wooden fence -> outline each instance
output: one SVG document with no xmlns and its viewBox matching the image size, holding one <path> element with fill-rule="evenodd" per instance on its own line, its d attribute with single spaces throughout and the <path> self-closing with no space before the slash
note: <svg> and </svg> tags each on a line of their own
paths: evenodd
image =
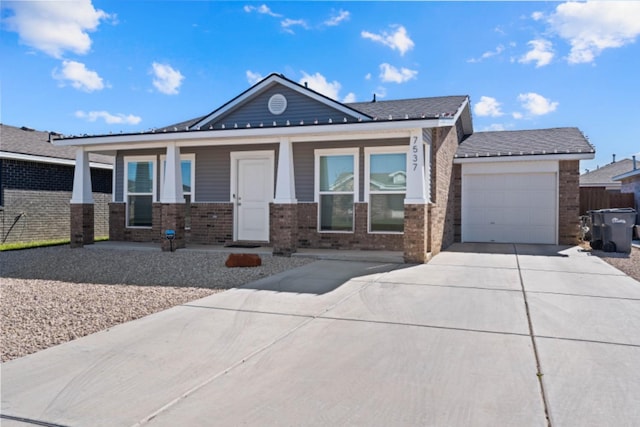
<svg viewBox="0 0 640 427">
<path fill-rule="evenodd" d="M 615 191 L 608 191 L 601 187 L 580 187 L 580 214 L 585 215 L 589 210 L 619 208 L 635 208 L 633 193 L 622 193 Z"/>
</svg>

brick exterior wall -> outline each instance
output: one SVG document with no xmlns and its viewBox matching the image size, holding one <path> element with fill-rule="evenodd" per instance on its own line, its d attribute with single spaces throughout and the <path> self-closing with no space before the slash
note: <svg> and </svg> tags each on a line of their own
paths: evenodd
<svg viewBox="0 0 640 427">
<path fill-rule="evenodd" d="M 298 210 L 296 204 L 278 204 L 270 203 L 270 238 L 274 255 L 289 256 L 296 251 L 298 238 Z"/>
<path fill-rule="evenodd" d="M 70 247 L 75 248 L 82 247 L 86 244 L 94 244 L 94 204 L 70 204 Z"/>
<path fill-rule="evenodd" d="M 353 249 L 403 251 L 403 234 L 368 233 L 368 203 L 355 203 L 355 220 L 353 233 L 344 233 L 318 232 L 318 203 L 297 203 L 298 236 L 297 247 L 302 248 Z"/>
<path fill-rule="evenodd" d="M 70 200 L 72 195 L 70 191 L 42 191 L 11 189 L 5 189 L 3 199 L 4 205 L 0 211 L 0 224 L 1 230 L 0 241 L 6 238 L 6 243 L 45 240 L 66 239 L 70 238 Z M 94 235 L 97 237 L 109 235 L 108 205 L 112 195 L 101 193 L 93 193 L 94 201 Z M 10 230 L 15 218 L 22 214 L 13 228 Z"/>
<path fill-rule="evenodd" d="M 579 243 L 579 233 L 580 221 L 579 217 L 580 211 L 579 180 L 579 160 L 572 160 L 570 161 L 559 161 L 559 174 L 558 178 L 559 182 L 559 205 L 558 234 L 559 244 L 564 245 L 575 245 Z"/>
<path fill-rule="evenodd" d="M 453 161 L 460 140 L 457 127 L 435 128 L 431 152 L 432 202 L 430 208 L 429 223 L 428 252 L 433 256 L 450 246 L 455 240 L 455 227 L 456 195 L 455 178 Z"/>
<path fill-rule="evenodd" d="M 191 229 L 188 233 L 188 238 L 187 242 L 216 245 L 231 243 L 233 240 L 233 230 L 234 210 L 233 203 L 192 203 L 191 208 Z"/>
<path fill-rule="evenodd" d="M 161 225 L 161 247 L 162 251 L 166 251 L 178 249 L 185 247 L 185 203 L 176 203 L 174 204 L 161 204 Z M 166 238 L 166 230 L 175 230 L 175 238 L 171 241 Z"/>
<path fill-rule="evenodd" d="M 428 261 L 429 257 L 428 253 L 429 237 L 429 206 L 425 204 L 413 204 L 409 205 L 405 205 L 404 214 L 404 230 L 403 241 L 404 259 L 406 263 L 424 263 Z"/>
<path fill-rule="evenodd" d="M 454 211 L 454 242 L 461 242 L 462 209 L 462 164 L 453 164 L 454 182 L 454 202 L 455 206 Z"/>
</svg>

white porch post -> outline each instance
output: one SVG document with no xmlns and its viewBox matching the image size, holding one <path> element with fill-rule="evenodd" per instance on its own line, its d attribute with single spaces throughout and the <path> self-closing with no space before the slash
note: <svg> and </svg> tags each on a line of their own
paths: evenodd
<svg viewBox="0 0 640 427">
<path fill-rule="evenodd" d="M 289 138 L 284 137 L 280 139 L 279 149 L 278 166 L 274 204 L 296 204 L 297 200 L 295 196 L 295 184 L 293 158 L 292 148 L 292 144 Z"/>
<path fill-rule="evenodd" d="M 185 203 L 183 192 L 183 188 L 181 168 L 180 149 L 175 143 L 172 143 L 167 146 L 166 159 L 166 164 L 164 172 L 164 180 L 161 195 L 161 203 Z M 159 167 L 163 167 L 162 163 Z"/>
<path fill-rule="evenodd" d="M 407 186 L 405 204 L 428 204 L 430 201 L 430 156 L 425 156 L 425 151 L 428 155 L 430 151 L 430 144 L 425 148 L 425 142 L 423 138 L 421 129 L 411 130 L 409 155 L 407 157 Z"/>
<path fill-rule="evenodd" d="M 92 189 L 90 167 L 88 153 L 82 148 L 78 148 L 76 152 L 76 161 L 74 171 L 74 176 L 72 196 L 70 203 L 73 204 L 93 204 L 94 202 L 92 194 Z"/>
</svg>

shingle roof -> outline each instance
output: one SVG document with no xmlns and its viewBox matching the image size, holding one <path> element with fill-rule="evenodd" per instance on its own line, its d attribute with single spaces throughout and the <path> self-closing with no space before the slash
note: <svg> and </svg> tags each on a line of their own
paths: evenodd
<svg viewBox="0 0 640 427">
<path fill-rule="evenodd" d="M 394 119 L 411 118 L 409 119 L 440 117 L 452 116 L 456 114 L 464 102 L 468 98 L 465 96 L 444 96 L 440 97 L 431 97 L 408 99 L 383 101 L 369 102 L 347 103 L 345 105 L 372 117 L 376 117 L 384 119 L 391 117 Z"/>
<path fill-rule="evenodd" d="M 508 131 L 476 132 L 464 140 L 459 146 L 456 154 L 456 158 L 542 155 L 592 153 L 596 151 L 577 128 L 553 128 L 551 129 Z"/>
<path fill-rule="evenodd" d="M 49 132 L 33 130 L 26 128 L 20 128 L 3 124 L 0 124 L 0 151 L 21 154 L 49 157 L 53 159 L 66 159 L 75 160 L 76 154 L 76 147 L 55 146 L 49 142 Z M 113 158 L 109 156 L 94 154 L 89 154 L 90 161 L 105 164 L 113 164 Z"/>
<path fill-rule="evenodd" d="M 631 159 L 623 159 L 599 168 L 584 174 L 580 175 L 580 185 L 593 186 L 599 185 L 603 186 L 618 185 L 621 183 L 612 179 L 612 178 L 630 171 L 633 169 L 633 163 Z"/>
</svg>

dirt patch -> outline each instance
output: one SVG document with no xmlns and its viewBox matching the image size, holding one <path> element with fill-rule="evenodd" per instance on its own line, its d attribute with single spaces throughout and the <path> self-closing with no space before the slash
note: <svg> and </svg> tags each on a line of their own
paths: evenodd
<svg viewBox="0 0 640 427">
<path fill-rule="evenodd" d="M 631 253 L 618 253 L 606 252 L 599 250 L 592 250 L 588 242 L 583 242 L 581 245 L 585 250 L 590 252 L 593 256 L 597 256 L 636 280 L 640 281 L 640 248 L 632 247 Z"/>
</svg>

